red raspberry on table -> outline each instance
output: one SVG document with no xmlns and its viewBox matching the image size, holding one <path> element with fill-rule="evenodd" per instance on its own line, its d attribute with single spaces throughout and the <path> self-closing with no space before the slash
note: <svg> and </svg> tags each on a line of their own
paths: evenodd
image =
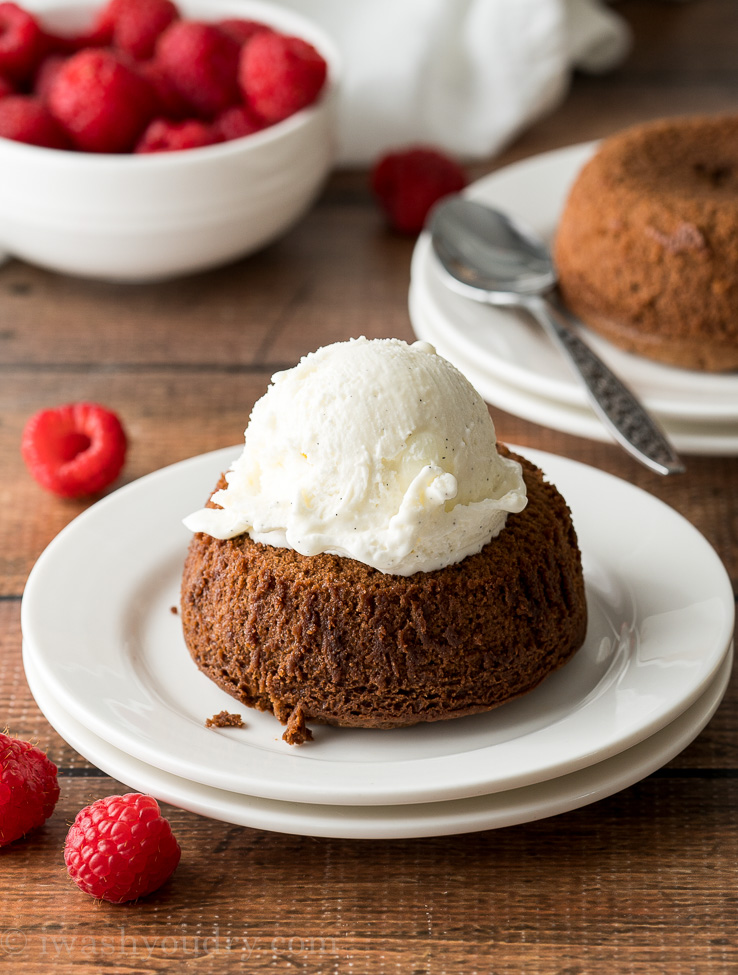
<svg viewBox="0 0 738 975">
<path fill-rule="evenodd" d="M 0 733 L 0 847 L 17 840 L 32 829 L 42 825 L 52 814 L 59 796 L 56 765 L 41 751 L 29 742 Z"/>
<path fill-rule="evenodd" d="M 124 464 L 127 446 L 125 433 L 119 419 L 114 413 L 95 403 L 80 402 L 38 412 L 29 419 L 24 428 L 21 443 L 22 456 L 31 474 L 42 487 L 62 497 L 74 498 L 87 496 L 101 491 L 116 479 Z"/>
<path fill-rule="evenodd" d="M 71 56 L 58 71 L 49 88 L 47 101 L 50 110 L 66 129 L 77 148 L 88 152 L 115 153 L 130 151 L 153 116 L 157 105 L 156 96 L 150 83 L 113 53 L 104 49 L 86 49 Z"/>
<path fill-rule="evenodd" d="M 12 140 L 47 148 L 70 149 L 70 143 L 64 131 L 39 98 L 26 95 L 9 95 L 0 99 L 0 136 Z"/>
<path fill-rule="evenodd" d="M 33 15 L 12 2 L 1 2 L 0 7 L 0 74 L 13 80 L 25 80 L 31 75 L 44 51 L 43 32 L 39 23 Z"/>
<path fill-rule="evenodd" d="M 239 81 L 244 100 L 258 115 L 275 124 L 314 102 L 324 85 L 327 75 L 327 65 L 323 57 L 312 45 L 300 38 L 289 36 L 273 31 L 262 31 L 254 34 L 242 48 L 239 67 Z"/>
<path fill-rule="evenodd" d="M 250 135 L 265 128 L 269 124 L 259 117 L 247 106 L 234 106 L 227 109 L 218 116 L 214 123 L 214 128 L 221 140 L 228 141 Z"/>
<path fill-rule="evenodd" d="M 151 153 L 173 151 L 196 148 L 214 144 L 221 140 L 213 127 L 198 120 L 171 121 L 163 119 L 156 119 L 149 124 L 135 149 L 135 153 Z"/>
<path fill-rule="evenodd" d="M 80 811 L 68 833 L 64 849 L 64 857 L 69 875 L 81 890 L 97 898 L 117 904 L 137 899 L 155 891 L 172 875 L 180 859 L 181 851 L 167 820 L 161 816 L 158 804 L 153 797 L 135 793 L 102 798 Z"/>
<path fill-rule="evenodd" d="M 197 115 L 209 120 L 229 106 L 239 102 L 238 69 L 240 46 L 234 39 L 215 25 L 189 20 L 180 20 L 168 27 L 159 38 L 156 49 L 155 58 L 177 90 Z"/>
<path fill-rule="evenodd" d="M 158 38 L 169 25 L 179 18 L 179 10 L 171 0 L 118 0 L 114 20 L 112 35 L 112 45 L 137 60 L 146 60 L 153 56 Z"/>
<path fill-rule="evenodd" d="M 386 214 L 391 226 L 401 233 L 416 234 L 422 230 L 427 214 L 433 205 L 444 196 L 458 192 L 466 186 L 467 178 L 463 169 L 456 161 L 435 149 L 426 147 L 416 147 L 384 155 L 374 166 L 371 173 L 371 187 Z"/>
</svg>

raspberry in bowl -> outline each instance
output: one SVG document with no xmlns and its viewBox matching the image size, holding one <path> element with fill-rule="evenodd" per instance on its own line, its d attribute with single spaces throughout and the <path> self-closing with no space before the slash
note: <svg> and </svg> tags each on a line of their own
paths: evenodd
<svg viewBox="0 0 738 975">
<path fill-rule="evenodd" d="M 285 233 L 311 206 L 333 163 L 338 59 L 330 39 L 314 24 L 289 10 L 257 0 L 87 0 L 25 0 L 20 4 L 0 3 L 0 145 L 0 250 L 39 266 L 82 277 L 124 281 L 158 280 L 206 270 L 252 253 Z M 17 6 L 42 25 L 34 62 L 11 51 L 10 64 L 24 65 L 3 77 L 3 41 L 15 27 Z M 3 119 L 3 102 L 11 109 Z"/>
</svg>

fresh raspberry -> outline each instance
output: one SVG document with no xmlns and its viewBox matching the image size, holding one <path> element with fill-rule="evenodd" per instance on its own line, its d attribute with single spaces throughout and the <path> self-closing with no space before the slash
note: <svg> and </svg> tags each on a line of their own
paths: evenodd
<svg viewBox="0 0 738 975">
<path fill-rule="evenodd" d="M 89 46 L 110 46 L 113 41 L 113 35 L 120 10 L 125 4 L 127 0 L 108 0 L 105 4 L 97 10 L 91 27 L 85 34 Z"/>
<path fill-rule="evenodd" d="M 179 10 L 171 0 L 118 0 L 112 35 L 112 42 L 115 47 L 137 60 L 147 60 L 153 56 L 157 40 L 163 31 L 172 23 L 179 18 Z"/>
<path fill-rule="evenodd" d="M 60 149 L 70 149 L 70 143 L 64 131 L 39 98 L 25 95 L 10 95 L 0 100 L 0 136 L 12 140 L 42 147 Z"/>
<path fill-rule="evenodd" d="M 324 85 L 327 75 L 327 64 L 318 51 L 303 39 L 282 34 L 275 31 L 261 31 L 253 35 L 242 48 L 239 67 L 239 81 L 243 98 L 260 116 L 271 122 L 277 122 L 282 120 L 314 102 Z"/>
<path fill-rule="evenodd" d="M 89 46 L 87 35 L 82 36 L 60 35 L 50 32 L 44 29 L 43 31 L 40 58 L 37 64 L 37 69 L 44 58 L 57 55 L 71 55 L 86 46 Z"/>
<path fill-rule="evenodd" d="M 191 107 L 174 86 L 168 74 L 157 60 L 153 59 L 148 61 L 138 63 L 137 70 L 150 84 L 155 95 L 157 104 L 156 116 L 160 116 L 170 119 L 182 120 L 192 115 Z"/>
<path fill-rule="evenodd" d="M 11 82 L 1 76 L 0 77 L 0 99 L 4 98 L 7 96 L 15 93 L 15 89 L 11 83 Z"/>
<path fill-rule="evenodd" d="M 62 497 L 75 498 L 95 494 L 111 484 L 117 478 L 124 464 L 127 446 L 125 433 L 119 419 L 115 414 L 95 403 L 80 402 L 40 411 L 30 418 L 24 427 L 21 443 L 22 455 L 31 474 L 42 487 Z"/>
<path fill-rule="evenodd" d="M 234 106 L 227 109 L 218 116 L 214 123 L 214 129 L 222 141 L 228 141 L 250 135 L 264 128 L 268 124 L 259 117 L 247 106 Z"/>
<path fill-rule="evenodd" d="M 249 19 L 237 18 L 228 18 L 218 22 L 217 26 L 235 39 L 239 44 L 243 44 L 259 31 L 272 29 L 267 25 L 259 21 Z"/>
<path fill-rule="evenodd" d="M 155 94 L 150 83 L 113 53 L 103 49 L 86 49 L 70 57 L 58 72 L 49 89 L 48 104 L 52 113 L 66 129 L 79 149 L 90 152 L 119 153 L 131 150 L 152 117 L 157 106 Z"/>
<path fill-rule="evenodd" d="M 118 904 L 137 899 L 155 891 L 171 876 L 179 863 L 181 851 L 167 820 L 161 816 L 158 804 L 153 797 L 135 793 L 99 799 L 79 812 L 65 839 L 64 857 L 69 875 L 81 890 L 97 898 Z"/>
<path fill-rule="evenodd" d="M 0 72 L 3 76 L 17 80 L 25 80 L 31 75 L 43 52 L 43 34 L 40 24 L 33 15 L 12 2 L 1 2 L 0 7 Z"/>
<path fill-rule="evenodd" d="M 178 122 L 161 119 L 156 119 L 149 124 L 134 151 L 138 153 L 152 153 L 173 151 L 196 148 L 214 144 L 221 139 L 212 126 L 198 120 L 191 119 Z"/>
<path fill-rule="evenodd" d="M 59 796 L 56 765 L 48 759 L 46 755 L 29 742 L 0 734 L 0 847 L 13 842 L 34 828 L 40 826 L 51 816 Z"/>
<path fill-rule="evenodd" d="M 68 58 L 62 54 L 52 54 L 44 58 L 39 66 L 34 79 L 33 86 L 33 92 L 42 102 L 46 102 L 52 84 L 62 66 Z"/>
<path fill-rule="evenodd" d="M 92 48 L 105 48 L 111 46 L 114 26 L 114 22 L 106 6 L 98 10 L 95 20 L 90 27 L 76 34 L 62 39 L 62 49 L 71 52 Z"/>
<path fill-rule="evenodd" d="M 158 41 L 155 56 L 175 87 L 197 115 L 210 120 L 223 110 L 239 101 L 238 68 L 240 47 L 237 41 L 214 25 L 190 20 L 179 20 L 165 30 Z"/>
<path fill-rule="evenodd" d="M 109 46 L 112 42 L 114 27 L 120 0 L 107 0 L 109 1 L 97 10 L 92 25 L 84 35 L 87 41 L 86 46 Z"/>
<path fill-rule="evenodd" d="M 72 53 L 91 48 L 103 48 L 110 47 L 111 43 L 111 38 L 99 33 L 92 28 L 84 32 L 62 38 L 56 38 L 55 43 L 51 46 L 51 50 L 56 50 L 66 53 Z"/>
<path fill-rule="evenodd" d="M 379 160 L 372 169 L 371 178 L 372 189 L 384 210 L 392 227 L 401 233 L 415 234 L 421 231 L 430 208 L 442 197 L 460 191 L 467 183 L 466 173 L 457 162 L 433 148 L 418 147 L 387 154 Z"/>
</svg>

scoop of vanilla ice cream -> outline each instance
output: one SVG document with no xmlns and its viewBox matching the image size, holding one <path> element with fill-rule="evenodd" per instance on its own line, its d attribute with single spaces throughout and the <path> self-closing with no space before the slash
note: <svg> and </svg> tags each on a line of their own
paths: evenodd
<svg viewBox="0 0 738 975">
<path fill-rule="evenodd" d="M 426 342 L 358 338 L 324 347 L 304 357 L 295 368 L 275 374 L 265 395 L 253 407 L 241 455 L 226 474 L 227 487 L 212 496 L 221 509 L 203 508 L 184 520 L 189 529 L 223 539 L 247 532 L 256 542 L 292 548 L 306 556 L 326 552 L 355 559 L 386 573 L 405 575 L 442 568 L 475 553 L 502 530 L 509 512 L 520 512 L 526 505 L 526 491 L 519 463 L 498 455 L 494 425 L 484 402 L 465 377 Z"/>
</svg>

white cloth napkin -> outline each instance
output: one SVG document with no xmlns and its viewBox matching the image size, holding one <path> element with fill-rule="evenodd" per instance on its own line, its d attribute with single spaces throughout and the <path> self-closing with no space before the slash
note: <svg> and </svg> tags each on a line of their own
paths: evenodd
<svg viewBox="0 0 738 975">
<path fill-rule="evenodd" d="M 565 95 L 573 68 L 601 73 L 617 65 L 629 49 L 630 33 L 624 21 L 599 0 L 279 0 L 322 26 L 332 37 L 343 59 L 342 92 L 339 105 L 339 163 L 370 164 L 384 151 L 412 144 L 433 144 L 465 160 L 493 154 L 529 124 L 557 105 Z"/>
</svg>

